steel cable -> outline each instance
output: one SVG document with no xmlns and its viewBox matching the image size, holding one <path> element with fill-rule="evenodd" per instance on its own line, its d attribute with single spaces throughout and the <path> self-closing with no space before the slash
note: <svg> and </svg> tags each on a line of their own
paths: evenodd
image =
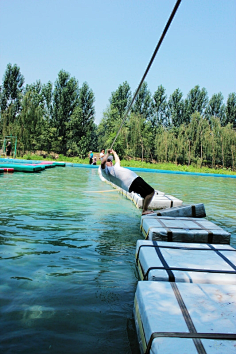
<svg viewBox="0 0 236 354">
<path fill-rule="evenodd" d="M 157 45 L 152 56 L 144 74 L 137 89 L 127 110 L 121 124 L 119 129 L 117 133 L 111 146 L 111 150 L 112 149 L 115 142 L 127 117 L 134 102 L 136 97 L 147 74 L 153 62 L 158 51 L 165 36 L 179 6 L 181 2 L 181 0 L 177 0 L 177 1 L 172 12 L 166 25 L 161 36 Z"/>
</svg>

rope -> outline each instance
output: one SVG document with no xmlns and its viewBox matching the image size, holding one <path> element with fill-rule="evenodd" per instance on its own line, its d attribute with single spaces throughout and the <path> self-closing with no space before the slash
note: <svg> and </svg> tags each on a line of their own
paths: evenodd
<svg viewBox="0 0 236 354">
<path fill-rule="evenodd" d="M 137 89 L 129 106 L 126 112 L 122 122 L 114 140 L 111 146 L 111 150 L 112 149 L 115 142 L 127 117 L 130 110 L 138 93 L 145 78 L 153 62 L 158 51 L 165 36 L 179 6 L 181 2 L 181 0 L 177 0 L 177 1 L 173 10 L 166 25 L 158 43 L 156 47 L 149 63 L 143 76 Z"/>
</svg>

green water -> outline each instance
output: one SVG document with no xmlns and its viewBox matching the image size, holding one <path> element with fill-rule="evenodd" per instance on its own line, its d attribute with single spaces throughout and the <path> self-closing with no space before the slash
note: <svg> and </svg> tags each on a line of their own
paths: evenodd
<svg viewBox="0 0 236 354">
<path fill-rule="evenodd" d="M 113 353 L 138 353 L 135 333 L 132 320 L 133 299 L 138 278 L 136 273 L 134 257 L 136 241 L 142 237 L 139 230 L 140 216 L 141 212 L 129 201 L 116 192 L 103 192 L 110 190 L 110 186 L 100 180 L 96 169 L 68 167 L 49 169 L 37 174 L 14 173 L 0 176 L 1 197 L 0 222 L 0 349 L 1 353 Z M 148 173 L 142 173 L 141 176 L 155 188 L 180 198 L 186 203 L 204 203 L 209 219 L 232 233 L 232 245 L 236 247 L 236 183 L 234 179 Z M 90 193 L 96 190 L 100 193 Z"/>
</svg>

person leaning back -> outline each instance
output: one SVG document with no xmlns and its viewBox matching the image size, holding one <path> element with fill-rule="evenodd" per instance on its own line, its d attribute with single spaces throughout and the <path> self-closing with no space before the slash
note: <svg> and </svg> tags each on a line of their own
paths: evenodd
<svg viewBox="0 0 236 354">
<path fill-rule="evenodd" d="M 155 190 L 139 176 L 134 172 L 126 168 L 120 166 L 120 160 L 117 154 L 114 150 L 108 150 L 108 153 L 104 155 L 101 163 L 101 167 L 107 175 L 114 176 L 117 183 L 115 183 L 122 188 L 130 193 L 133 192 L 140 194 L 143 199 L 144 199 L 143 204 L 143 208 L 142 215 L 151 213 L 151 211 L 148 211 L 148 207 L 155 193 Z M 115 160 L 115 165 L 113 165 L 113 156 Z M 112 155 L 108 154 L 114 154 Z"/>
</svg>

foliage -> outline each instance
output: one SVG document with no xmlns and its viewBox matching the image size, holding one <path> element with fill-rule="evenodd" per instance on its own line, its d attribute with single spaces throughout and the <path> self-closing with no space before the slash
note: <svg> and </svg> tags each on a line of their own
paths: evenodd
<svg viewBox="0 0 236 354">
<path fill-rule="evenodd" d="M 77 80 L 68 73 L 63 70 L 60 71 L 53 87 L 51 81 L 44 85 L 39 81 L 30 85 L 23 86 L 24 79 L 20 72 L 20 68 L 15 65 L 8 64 L 3 80 L 3 84 L 0 93 L 0 105 L 1 109 L 0 126 L 0 132 L 3 136 L 10 135 L 17 136 L 18 142 L 17 150 L 19 154 L 41 150 L 49 152 L 62 153 L 66 155 L 78 155 L 84 158 L 90 148 L 97 149 L 97 127 L 94 122 L 95 116 L 94 102 L 95 100 L 94 95 L 87 83 L 83 83 L 80 89 Z"/>
<path fill-rule="evenodd" d="M 127 117 L 127 110 L 131 102 L 132 93 L 129 85 L 126 81 L 119 85 L 117 89 L 111 93 L 108 105 L 98 126 L 95 123 L 94 94 L 86 81 L 80 87 L 77 79 L 64 70 L 59 72 L 54 85 L 50 82 L 43 84 L 39 81 L 24 87 L 24 78 L 17 65 L 8 64 L 6 70 L 0 90 L 0 134 L 4 137 L 10 135 L 17 136 L 17 152 L 20 156 L 26 154 L 28 158 L 37 151 L 43 151 L 43 155 L 48 155 L 53 152 L 64 158 L 75 158 L 82 162 L 88 155 L 88 151 L 99 151 L 103 148 L 109 148 L 116 139 L 113 147 L 121 158 L 137 160 L 154 165 L 158 163 L 172 163 L 176 166 L 185 165 L 203 169 L 209 167 L 218 169 L 222 168 L 236 170 L 236 93 L 230 93 L 226 103 L 221 92 L 214 94 L 209 100 L 206 88 L 201 88 L 197 85 L 189 91 L 185 99 L 179 87 L 168 97 L 163 86 L 159 85 L 152 96 L 146 82 L 143 83 Z M 126 119 L 121 129 L 121 122 Z M 116 136 L 120 128 L 120 133 Z"/>
<path fill-rule="evenodd" d="M 221 92 L 217 94 L 213 94 L 212 98 L 210 100 L 208 105 L 206 109 L 206 116 L 210 121 L 211 119 L 211 117 L 218 117 L 220 120 L 222 125 L 224 125 L 225 121 L 225 106 L 223 103 L 223 96 Z"/>
<path fill-rule="evenodd" d="M 226 107 L 226 118 L 225 125 L 229 123 L 233 124 L 233 128 L 236 129 L 236 93 L 233 93 L 229 94 Z"/>
</svg>

